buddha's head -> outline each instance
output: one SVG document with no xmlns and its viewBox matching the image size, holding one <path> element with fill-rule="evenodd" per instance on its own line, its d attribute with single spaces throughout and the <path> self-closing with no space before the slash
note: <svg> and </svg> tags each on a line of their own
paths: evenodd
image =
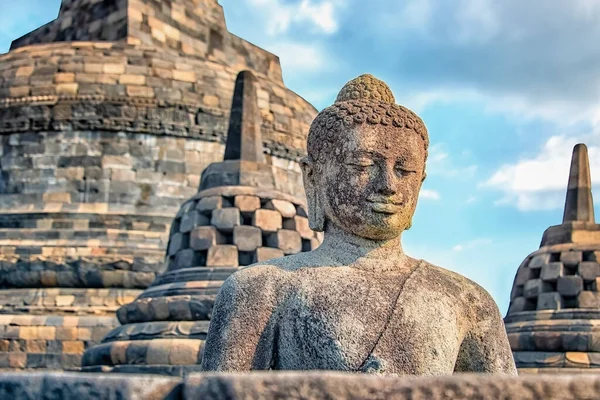
<svg viewBox="0 0 600 400">
<path fill-rule="evenodd" d="M 308 155 L 302 162 L 304 181 L 308 202 L 310 226 L 314 231 L 323 231 L 328 224 L 332 224 L 349 233 L 373 240 L 385 240 L 394 238 L 410 227 L 422 183 L 425 178 L 425 165 L 429 140 L 425 125 L 415 113 L 396 104 L 392 92 L 386 84 L 370 75 L 362 75 L 346 84 L 339 93 L 335 103 L 318 114 L 310 128 L 307 145 Z"/>
</svg>

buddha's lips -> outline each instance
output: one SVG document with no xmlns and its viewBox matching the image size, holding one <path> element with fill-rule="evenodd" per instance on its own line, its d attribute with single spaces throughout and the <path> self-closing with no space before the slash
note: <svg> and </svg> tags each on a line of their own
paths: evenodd
<svg viewBox="0 0 600 400">
<path fill-rule="evenodd" d="M 393 203 L 389 201 L 377 201 L 367 200 L 371 204 L 371 208 L 374 212 L 386 214 L 395 214 L 401 211 L 401 205 Z"/>
</svg>

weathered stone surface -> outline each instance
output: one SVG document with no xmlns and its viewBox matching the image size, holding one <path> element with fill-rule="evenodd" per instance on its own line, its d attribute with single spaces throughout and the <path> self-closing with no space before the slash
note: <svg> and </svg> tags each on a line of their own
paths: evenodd
<svg viewBox="0 0 600 400">
<path fill-rule="evenodd" d="M 265 400 L 285 398 L 290 399 L 403 399 L 424 400 L 463 399 L 467 400 L 504 398 L 509 399 L 587 399 L 594 398 L 600 388 L 600 376 L 575 374 L 569 375 L 548 375 L 515 377 L 471 374 L 437 377 L 385 377 L 362 374 L 343 374 L 332 372 L 287 372 L 283 373 L 221 374 L 193 374 L 186 379 L 184 389 L 184 398 L 218 399 L 223 398 L 260 398 Z"/>
<path fill-rule="evenodd" d="M 564 275 L 564 268 L 562 262 L 552 262 L 547 264 L 542 267 L 541 276 L 542 281 L 548 281 L 555 282 L 559 277 Z"/>
<path fill-rule="evenodd" d="M 570 173 L 563 217 L 563 223 L 571 221 L 584 221 L 594 223 L 594 206 L 591 193 L 591 178 L 587 148 L 584 144 L 579 144 L 574 147 L 571 163 Z"/>
<path fill-rule="evenodd" d="M 198 211 L 192 211 L 183 215 L 180 224 L 180 232 L 185 233 L 192 231 L 196 227 L 204 225 L 208 225 L 210 221 L 207 217 L 203 215 Z"/>
<path fill-rule="evenodd" d="M 284 253 L 282 250 L 274 248 L 268 247 L 260 247 L 256 249 L 255 256 L 253 262 L 256 263 L 266 261 L 275 258 L 283 257 Z"/>
<path fill-rule="evenodd" d="M 362 374 L 345 374 L 333 372 L 285 372 L 280 373 L 222 374 L 192 374 L 184 379 L 162 377 L 156 374 L 152 375 L 70 373 L 66 374 L 48 373 L 10 374 L 0 377 L 0 396 L 13 399 L 110 399 L 114 398 L 127 399 L 173 400 L 180 399 L 239 399 L 258 398 L 266 400 L 283 398 L 290 399 L 412 399 L 419 400 L 511 398 L 526 399 L 593 399 L 600 386 L 598 375 L 591 374 L 529 375 L 514 377 L 468 374 L 437 377 L 386 377 Z"/>
<path fill-rule="evenodd" d="M 537 299 L 537 310 L 560 310 L 563 306 L 562 296 L 556 292 L 548 292 L 546 293 L 540 293 Z"/>
<path fill-rule="evenodd" d="M 255 212 L 252 219 L 252 225 L 257 227 L 266 232 L 276 232 L 282 228 L 283 222 L 282 217 L 280 213 L 272 210 L 260 209 Z"/>
<path fill-rule="evenodd" d="M 233 231 L 233 242 L 237 247 L 239 251 L 246 251 L 248 252 L 255 251 L 257 248 L 262 246 L 262 232 L 259 228 L 251 226 L 236 226 Z"/>
<path fill-rule="evenodd" d="M 265 209 L 276 210 L 281 214 L 283 218 L 294 218 L 296 215 L 296 209 L 293 203 L 284 200 L 274 199 L 270 201 L 265 205 Z"/>
<path fill-rule="evenodd" d="M 325 232 L 325 240 L 317 250 L 280 258 L 243 268 L 225 280 L 216 298 L 201 365 L 204 371 L 244 372 L 251 370 L 333 370 L 390 375 L 447 374 L 472 371 L 517 375 L 507 336 L 496 304 L 486 291 L 462 276 L 405 255 L 400 242 L 401 233 L 411 225 L 424 174 L 428 137 L 424 124 L 416 114 L 396 104 L 388 86 L 369 75 L 363 75 L 347 84 L 340 92 L 334 105 L 323 110 L 312 123 L 308 138 L 308 155 L 302 165 L 311 228 Z M 254 214 L 252 224 L 273 235 L 281 234 L 282 216 L 279 211 L 259 209 Z M 398 160 L 403 160 L 402 173 L 398 173 Z M 299 244 L 302 249 L 302 237 L 295 231 Z"/>
<path fill-rule="evenodd" d="M 565 252 L 561 252 L 560 258 L 564 265 L 569 266 L 577 266 L 582 260 L 582 252 L 578 251 L 569 251 Z"/>
<path fill-rule="evenodd" d="M 581 291 L 578 295 L 578 307 L 582 308 L 595 309 L 600 309 L 600 293 L 596 291 Z"/>
<path fill-rule="evenodd" d="M 524 285 L 529 279 L 533 276 L 531 268 L 524 266 L 522 266 L 518 269 L 517 274 L 515 280 L 515 285 L 520 286 Z"/>
<path fill-rule="evenodd" d="M 299 253 L 302 249 L 302 240 L 300 234 L 294 230 L 282 229 L 275 233 L 271 234 L 267 236 L 267 242 L 268 246 L 281 249 L 286 255 Z"/>
<path fill-rule="evenodd" d="M 595 281 L 596 278 L 600 276 L 600 264 L 597 262 L 581 262 L 578 266 L 578 270 L 579 276 L 581 276 L 584 281 Z"/>
<path fill-rule="evenodd" d="M 548 264 L 550 261 L 550 254 L 546 253 L 544 254 L 536 255 L 536 256 L 532 258 L 528 266 L 533 269 L 540 268 L 544 265 Z"/>
<path fill-rule="evenodd" d="M 232 206 L 220 196 L 212 196 L 210 197 L 205 197 L 200 200 L 197 205 L 197 209 L 201 212 L 206 213 L 206 212 L 210 213 L 214 210 Z"/>
<path fill-rule="evenodd" d="M 541 293 L 548 292 L 552 289 L 550 284 L 539 279 L 533 279 L 528 281 L 524 286 L 523 293 L 525 298 L 533 298 L 538 297 Z"/>
<path fill-rule="evenodd" d="M 577 296 L 582 289 L 583 291 L 583 279 L 578 276 L 565 276 L 559 278 L 557 282 L 557 289 L 560 294 L 564 296 Z"/>
<path fill-rule="evenodd" d="M 237 77 L 231 106 L 226 149 L 224 157 L 225 160 L 241 160 L 258 163 L 264 163 L 264 157 L 262 149 L 262 140 L 260 122 L 260 114 L 256 94 L 256 77 L 249 71 L 242 71 Z"/>
<path fill-rule="evenodd" d="M 182 395 L 182 385 L 179 379 L 155 376 L 109 375 L 105 374 L 45 373 L 5 373 L 0 376 L 0 398 L 23 399 L 107 399 L 166 399 L 173 400 L 180 399 Z"/>
<path fill-rule="evenodd" d="M 190 234 L 190 247 L 195 250 L 206 250 L 213 246 L 225 243 L 225 239 L 221 233 L 213 226 L 201 226 L 195 228 Z"/>
<path fill-rule="evenodd" d="M 206 264 L 209 267 L 234 267 L 239 265 L 238 260 L 238 252 L 236 246 L 228 245 L 218 245 L 212 247 L 208 250 L 208 254 Z"/>
<path fill-rule="evenodd" d="M 236 226 L 242 225 L 242 219 L 241 214 L 239 209 L 235 208 L 224 208 L 222 209 L 218 209 L 213 211 L 211 221 L 211 225 L 215 226 L 219 230 L 223 232 L 232 232 Z"/>
<path fill-rule="evenodd" d="M 240 212 L 245 213 L 251 214 L 252 213 L 261 207 L 260 198 L 257 196 L 239 195 L 235 197 L 234 206 L 240 210 Z"/>
<path fill-rule="evenodd" d="M 526 302 L 527 300 L 523 297 L 514 297 L 511 301 L 509 309 L 509 312 L 520 312 L 525 310 L 526 306 Z"/>
</svg>

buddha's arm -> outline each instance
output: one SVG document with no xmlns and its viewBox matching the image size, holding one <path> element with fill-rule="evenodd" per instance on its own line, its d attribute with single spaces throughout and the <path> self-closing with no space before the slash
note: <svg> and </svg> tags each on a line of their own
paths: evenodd
<svg viewBox="0 0 600 400">
<path fill-rule="evenodd" d="M 264 280 L 256 277 L 255 271 L 242 270 L 229 277 L 223 285 L 216 299 L 202 359 L 201 366 L 202 371 L 236 371 L 265 370 L 270 368 L 273 355 L 275 323 L 272 316 L 271 300 L 275 297 Z"/>
<path fill-rule="evenodd" d="M 478 306 L 478 312 L 476 313 L 479 317 L 466 324 L 470 326 L 462 343 L 455 368 L 455 372 L 469 372 L 496 373 L 513 375 L 517 375 L 515 364 L 504 325 L 497 306 L 490 296 L 486 294 L 483 306 Z"/>
</svg>

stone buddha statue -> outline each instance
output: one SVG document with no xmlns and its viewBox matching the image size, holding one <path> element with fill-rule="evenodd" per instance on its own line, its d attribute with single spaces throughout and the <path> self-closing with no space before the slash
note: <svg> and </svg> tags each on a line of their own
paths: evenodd
<svg viewBox="0 0 600 400">
<path fill-rule="evenodd" d="M 517 374 L 503 322 L 495 302 L 482 287 L 462 276 L 404 254 L 400 235 L 410 227 L 425 172 L 428 143 L 428 134 L 423 122 L 414 112 L 396 104 L 388 85 L 370 75 L 363 75 L 344 85 L 333 105 L 323 110 L 312 123 L 308 136 L 307 153 L 302 165 L 311 229 L 324 232 L 324 242 L 316 250 L 252 265 L 235 273 L 226 280 L 217 297 L 202 360 L 202 369 L 206 371 L 293 370 L 332 370 L 393 375 L 442 375 L 457 372 L 475 372 Z"/>
</svg>

